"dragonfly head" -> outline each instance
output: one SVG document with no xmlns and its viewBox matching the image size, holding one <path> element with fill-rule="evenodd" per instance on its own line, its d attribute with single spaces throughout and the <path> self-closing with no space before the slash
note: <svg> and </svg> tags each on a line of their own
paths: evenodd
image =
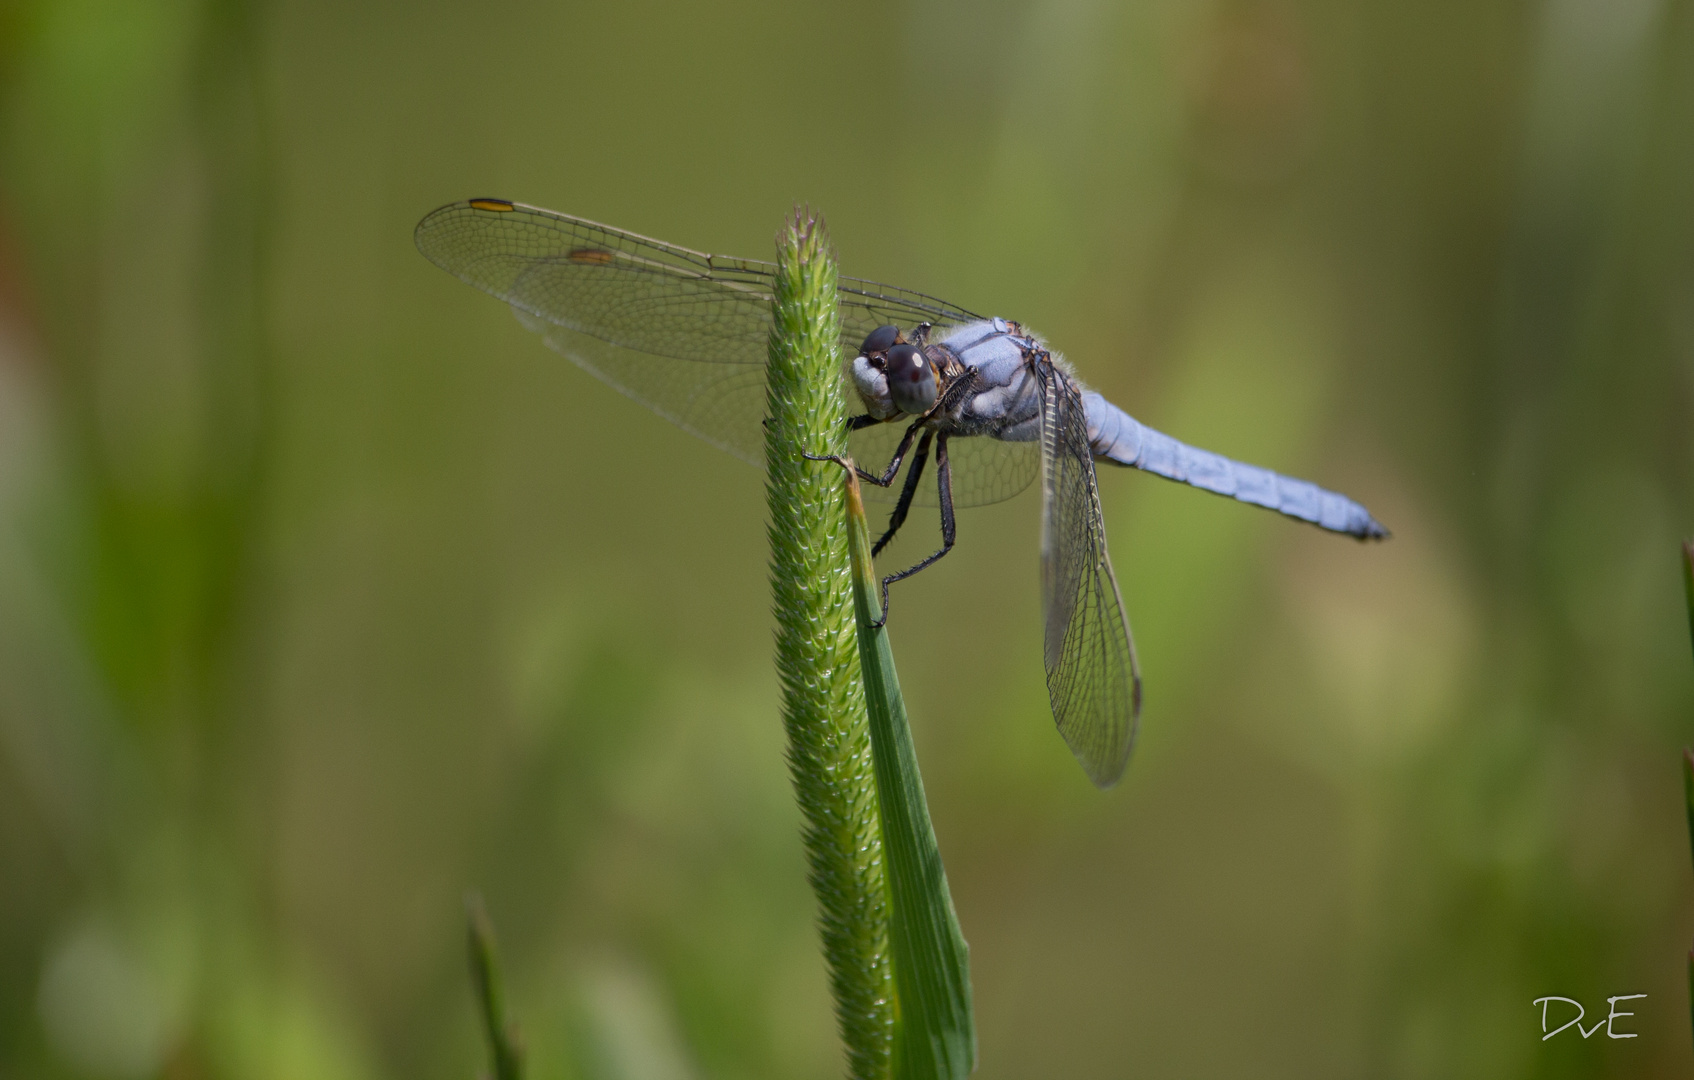
<svg viewBox="0 0 1694 1080">
<path fill-rule="evenodd" d="M 854 366 L 855 383 L 873 414 L 885 419 L 897 413 L 922 414 L 934 404 L 938 387 L 935 369 L 919 348 L 905 341 L 897 326 L 887 325 L 875 329 L 865 340 Z"/>
</svg>

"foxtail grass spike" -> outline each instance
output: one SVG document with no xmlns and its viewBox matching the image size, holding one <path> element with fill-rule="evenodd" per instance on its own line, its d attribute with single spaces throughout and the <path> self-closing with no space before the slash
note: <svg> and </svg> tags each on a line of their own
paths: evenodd
<svg viewBox="0 0 1694 1080">
<path fill-rule="evenodd" d="M 777 238 L 774 323 L 768 352 L 766 446 L 771 585 L 777 625 L 776 652 L 791 779 L 803 817 L 803 839 L 840 1036 L 845 1046 L 848 1077 L 858 1080 L 889 1077 L 895 1010 L 888 942 L 888 892 L 885 884 L 874 765 L 859 668 L 846 523 L 837 466 L 805 457 L 844 452 L 847 419 L 838 351 L 837 270 L 822 221 L 798 210 Z"/>
</svg>

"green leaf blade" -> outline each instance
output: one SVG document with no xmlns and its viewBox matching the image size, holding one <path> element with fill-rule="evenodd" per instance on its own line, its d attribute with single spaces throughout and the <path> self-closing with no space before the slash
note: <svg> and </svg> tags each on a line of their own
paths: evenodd
<svg viewBox="0 0 1694 1080">
<path fill-rule="evenodd" d="M 960 929 L 932 825 L 886 628 L 874 624 L 881 614 L 880 585 L 871 562 L 871 547 L 856 475 L 848 469 L 846 497 L 860 657 L 875 763 L 890 895 L 890 936 L 899 1013 L 894 1046 L 895 1076 L 903 1080 L 963 1080 L 975 1067 L 976 1051 L 967 944 Z"/>
<path fill-rule="evenodd" d="M 522 1080 L 522 1052 L 514 1026 L 506 1016 L 502 984 L 498 966 L 493 927 L 480 896 L 473 893 L 466 897 L 469 956 L 474 987 L 489 1049 L 492 1080 Z"/>
</svg>

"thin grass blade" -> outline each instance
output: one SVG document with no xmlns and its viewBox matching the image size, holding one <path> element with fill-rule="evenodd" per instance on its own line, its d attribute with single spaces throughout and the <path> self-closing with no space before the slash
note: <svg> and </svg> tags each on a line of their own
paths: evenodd
<svg viewBox="0 0 1694 1080">
<path fill-rule="evenodd" d="M 506 1017 L 501 980 L 499 974 L 492 925 L 480 896 L 474 893 L 466 897 L 469 955 L 473 982 L 489 1048 L 492 1080 L 522 1080 L 522 1054 L 515 1028 Z"/>
<path fill-rule="evenodd" d="M 1685 600 L 1688 607 L 1691 638 L 1691 643 L 1694 643 L 1694 540 L 1685 540 L 1682 545 L 1682 566 L 1685 590 Z"/>
<path fill-rule="evenodd" d="M 1685 592 L 1685 600 L 1689 614 L 1691 642 L 1694 642 L 1694 541 L 1685 540 L 1682 546 L 1682 564 Z M 1683 755 L 1683 771 L 1686 815 L 1688 823 L 1692 857 L 1694 857 L 1694 751 L 1685 747 Z M 1690 950 L 1688 960 L 1689 998 L 1691 1033 L 1694 1033 L 1694 950 Z"/>
<path fill-rule="evenodd" d="M 880 611 L 880 590 L 871 559 L 871 549 L 857 477 L 847 470 L 848 537 L 853 563 L 853 584 L 860 656 L 874 757 L 890 900 L 890 936 L 898 1010 L 894 1046 L 894 1076 L 902 1080 L 961 1080 L 975 1068 L 976 1050 L 967 946 L 958 923 L 929 813 L 886 629 L 873 624 Z"/>
<path fill-rule="evenodd" d="M 1683 754 L 1683 773 L 1685 797 L 1685 807 L 1690 833 L 1691 855 L 1694 855 L 1694 750 L 1685 748 Z M 1691 1034 L 1694 1034 L 1694 949 L 1689 952 L 1689 1001 L 1691 1028 Z M 1691 613 L 1694 613 L 1694 597 L 1691 597 Z"/>
</svg>

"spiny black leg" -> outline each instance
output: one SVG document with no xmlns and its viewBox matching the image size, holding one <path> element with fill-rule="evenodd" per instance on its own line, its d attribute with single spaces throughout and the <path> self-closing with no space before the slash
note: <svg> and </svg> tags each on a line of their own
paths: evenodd
<svg viewBox="0 0 1694 1080">
<path fill-rule="evenodd" d="M 888 589 L 891 584 L 911 576 L 932 565 L 951 550 L 956 540 L 956 527 L 951 490 L 950 465 L 947 453 L 948 435 L 942 434 L 936 441 L 937 482 L 940 505 L 943 540 L 942 548 L 912 567 L 883 578 L 881 590 L 882 611 L 881 618 L 875 625 L 880 627 L 886 622 L 888 609 Z"/>
<path fill-rule="evenodd" d="M 856 466 L 856 471 L 860 479 L 880 487 L 889 487 L 919 431 L 923 425 L 925 419 L 921 418 L 908 427 L 884 473 L 879 476 Z M 803 453 L 803 457 L 815 461 L 829 460 L 842 463 L 839 457 L 828 455 L 814 455 Z"/>
<path fill-rule="evenodd" d="M 868 413 L 848 418 L 846 424 L 849 433 L 868 427 L 880 422 Z M 833 462 L 845 468 L 849 466 L 847 459 L 841 455 L 813 455 L 802 451 L 802 457 L 808 460 Z M 874 482 L 873 478 L 855 463 L 853 468 L 860 478 Z M 764 421 L 768 428 L 769 417 Z M 902 446 L 902 452 L 905 445 L 909 442 L 909 438 Z"/>
<path fill-rule="evenodd" d="M 910 466 L 898 501 L 891 515 L 887 529 L 874 546 L 872 553 L 873 557 L 879 554 L 893 538 L 904 522 L 914 497 L 929 454 L 933 431 L 925 431 Z"/>
<path fill-rule="evenodd" d="M 862 415 L 847 418 L 846 426 L 849 433 L 884 422 L 869 414 Z M 848 463 L 846 457 L 839 455 L 814 455 L 802 452 L 802 456 L 808 460 L 821 461 L 832 461 L 846 469 Z M 886 487 L 891 479 L 880 480 L 855 463 L 854 470 L 861 479 Z M 908 432 L 896 453 L 894 464 L 890 468 L 890 474 L 897 469 L 900 458 L 905 452 L 910 443 L 911 432 Z M 768 417 L 765 422 L 768 427 Z"/>
</svg>

